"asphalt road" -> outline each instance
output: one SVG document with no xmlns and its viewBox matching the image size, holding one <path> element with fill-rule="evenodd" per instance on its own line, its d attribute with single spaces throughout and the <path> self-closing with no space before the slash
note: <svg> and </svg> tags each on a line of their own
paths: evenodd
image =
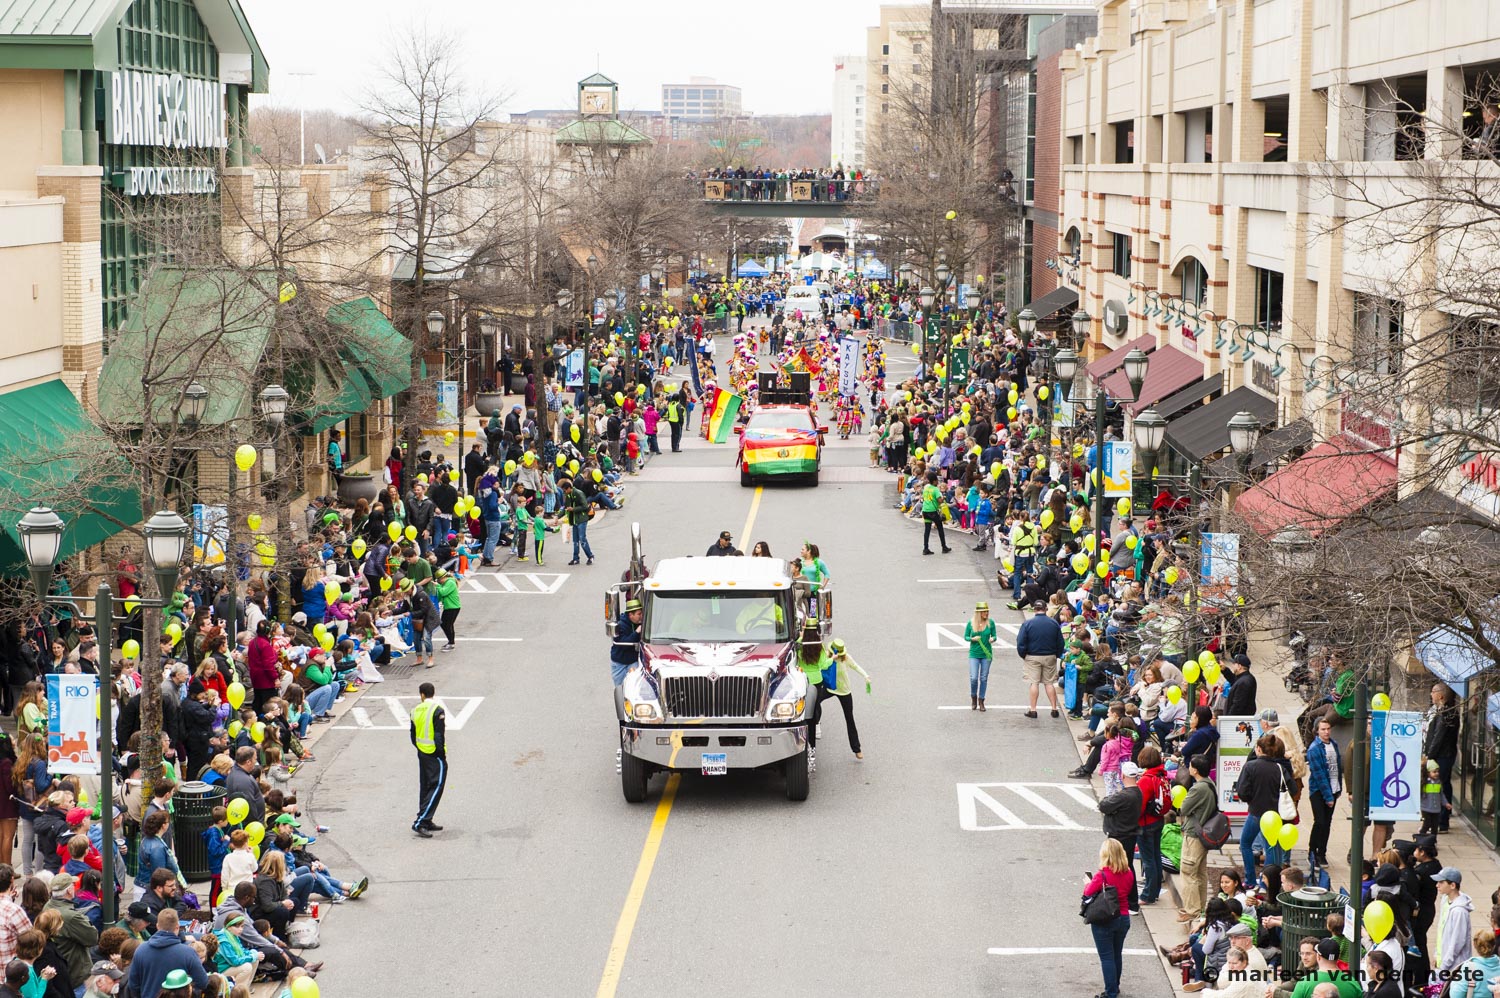
<svg viewBox="0 0 1500 998">
<path fill-rule="evenodd" d="M 755 491 L 738 485 L 732 445 L 710 446 L 694 438 L 683 453 L 662 455 L 629 484 L 625 509 L 590 528 L 597 564 L 568 567 L 569 552 L 553 537 L 545 568 L 511 563 L 504 578 L 481 574 L 464 598 L 458 649 L 421 674 L 398 667 L 323 739 L 298 788 L 312 818 L 333 828 L 314 849 L 340 876 L 371 876 L 369 895 L 339 908 L 325 923 L 321 983 L 333 994 L 386 994 L 392 984 L 455 995 L 660 996 L 899 995 L 1096 994 L 1101 983 L 1087 928 L 1077 916 L 1079 890 L 1102 839 L 1088 786 L 1065 775 L 1077 762 L 1064 722 L 1022 717 L 1025 690 L 1013 650 L 999 648 L 985 715 L 968 710 L 966 654 L 941 625 L 961 631 L 976 599 L 989 598 L 999 624 L 1019 624 L 993 583 L 994 563 L 964 535 L 950 535 L 951 555 L 921 556 L 920 526 L 893 511 L 894 477 L 869 469 L 865 440 L 830 441 L 821 486 L 765 488 L 748 535 L 742 535 Z M 659 807 L 665 780 L 655 777 L 647 804 L 629 805 L 621 797 L 601 595 L 625 567 L 631 521 L 641 522 L 649 558 L 702 553 L 723 528 L 745 549 L 763 539 L 777 556 L 792 557 L 805 539 L 819 543 L 835 586 L 835 631 L 874 678 L 874 695 L 856 695 L 864 761 L 849 752 L 840 710 L 829 702 L 810 800 L 789 804 L 776 775 L 682 776 L 669 810 Z M 434 681 L 450 717 L 450 779 L 434 840 L 419 840 L 408 830 L 416 809 L 416 766 L 403 721 L 421 680 Z M 1127 955 L 1124 994 L 1159 995 L 1169 990 L 1158 960 Z M 1139 919 L 1126 948 L 1152 949 Z M 648 840 L 658 847 L 647 878 L 640 868 Z M 912 365 L 892 352 L 893 375 Z"/>
</svg>

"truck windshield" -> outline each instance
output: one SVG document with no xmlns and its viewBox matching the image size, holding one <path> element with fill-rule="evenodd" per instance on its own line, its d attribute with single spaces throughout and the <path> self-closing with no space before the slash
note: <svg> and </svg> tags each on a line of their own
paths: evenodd
<svg viewBox="0 0 1500 998">
<path fill-rule="evenodd" d="M 738 593 L 733 595 L 714 593 L 658 593 L 651 595 L 644 623 L 644 640 L 649 643 L 692 642 L 768 642 L 789 640 L 790 632 L 785 593 Z"/>
</svg>

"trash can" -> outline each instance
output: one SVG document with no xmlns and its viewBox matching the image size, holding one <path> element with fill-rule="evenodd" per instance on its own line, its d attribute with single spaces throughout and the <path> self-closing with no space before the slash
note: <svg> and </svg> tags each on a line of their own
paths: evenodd
<svg viewBox="0 0 1500 998">
<path fill-rule="evenodd" d="M 1310 886 L 1305 886 L 1294 892 L 1284 892 L 1278 898 L 1282 912 L 1282 949 L 1287 966 L 1295 970 L 1298 948 L 1302 939 L 1309 936 L 1320 938 L 1328 934 L 1325 923 L 1328 915 L 1335 912 L 1342 913 L 1350 898 L 1343 893 Z"/>
<path fill-rule="evenodd" d="M 226 792 L 223 787 L 199 781 L 191 781 L 178 786 L 173 797 L 174 807 L 173 821 L 175 846 L 178 863 L 185 877 L 191 881 L 208 879 L 211 875 L 206 843 L 201 833 L 213 824 L 212 809 L 225 803 Z"/>
</svg>

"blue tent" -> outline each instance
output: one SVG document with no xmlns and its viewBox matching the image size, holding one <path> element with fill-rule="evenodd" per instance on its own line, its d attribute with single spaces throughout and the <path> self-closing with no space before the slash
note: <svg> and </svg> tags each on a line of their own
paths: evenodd
<svg viewBox="0 0 1500 998">
<path fill-rule="evenodd" d="M 872 258 L 864 264 L 860 271 L 863 277 L 875 279 L 889 279 L 889 270 L 884 264 L 877 260 Z"/>
<path fill-rule="evenodd" d="M 753 259 L 748 259 L 739 265 L 736 271 L 736 275 L 740 277 L 764 277 L 770 272 Z"/>
</svg>

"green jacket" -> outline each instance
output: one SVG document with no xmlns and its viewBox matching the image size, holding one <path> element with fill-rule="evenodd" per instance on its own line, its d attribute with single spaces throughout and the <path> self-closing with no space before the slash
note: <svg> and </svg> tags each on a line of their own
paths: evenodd
<svg viewBox="0 0 1500 998">
<path fill-rule="evenodd" d="M 318 661 L 309 658 L 304 671 L 306 678 L 320 686 L 328 685 L 333 679 L 333 674 L 331 669 Z"/>
<path fill-rule="evenodd" d="M 461 604 L 456 576 L 450 574 L 436 582 L 435 595 L 443 609 L 461 609 Z"/>
<path fill-rule="evenodd" d="M 589 501 L 576 486 L 569 489 L 564 498 L 567 517 L 567 522 L 572 525 L 586 524 L 589 519 Z"/>
<path fill-rule="evenodd" d="M 1184 837 L 1191 836 L 1195 837 L 1200 834 L 1204 823 L 1212 817 L 1218 809 L 1217 803 L 1218 789 L 1211 779 L 1206 778 L 1196 781 L 1189 790 L 1180 810 L 1182 820 Z"/>
</svg>

